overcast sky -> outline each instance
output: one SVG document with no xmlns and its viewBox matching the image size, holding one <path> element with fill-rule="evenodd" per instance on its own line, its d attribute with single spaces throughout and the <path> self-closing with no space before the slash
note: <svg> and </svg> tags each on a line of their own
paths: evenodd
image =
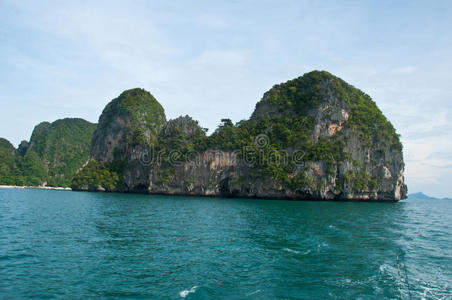
<svg viewBox="0 0 452 300">
<path fill-rule="evenodd" d="M 0 136 L 9 139 L 15 146 L 23 139 L 28 140 L 35 125 L 42 121 L 51 121 L 66 117 L 80 117 L 96 123 L 105 105 L 125 89 L 141 87 L 151 92 L 164 107 L 168 118 L 188 114 L 213 131 L 225 116 L 236 122 L 249 117 L 261 95 L 275 84 L 292 79 L 314 69 L 326 70 L 368 93 L 401 134 L 406 165 L 406 178 L 410 192 L 423 191 L 434 196 L 452 196 L 452 32 L 452 1 L 178 1 L 0 1 Z"/>
</svg>

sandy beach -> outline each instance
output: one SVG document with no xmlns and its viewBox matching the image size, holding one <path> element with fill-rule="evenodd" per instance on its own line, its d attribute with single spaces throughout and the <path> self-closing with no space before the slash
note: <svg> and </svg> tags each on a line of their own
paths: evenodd
<svg viewBox="0 0 452 300">
<path fill-rule="evenodd" d="M 55 190 L 62 190 L 69 191 L 73 190 L 71 188 L 57 187 L 38 186 L 16 186 L 0 185 L 0 188 L 9 189 L 36 189 Z"/>
</svg>

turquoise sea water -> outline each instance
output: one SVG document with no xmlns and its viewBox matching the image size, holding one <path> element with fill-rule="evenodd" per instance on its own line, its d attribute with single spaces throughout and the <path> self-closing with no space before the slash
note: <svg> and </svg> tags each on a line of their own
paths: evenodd
<svg viewBox="0 0 452 300">
<path fill-rule="evenodd" d="M 0 298 L 84 298 L 203 299 L 411 299 L 452 299 L 452 201 L 433 200 L 411 200 L 393 203 L 308 202 L 178 197 L 70 192 L 63 191 L 0 189 Z"/>
</svg>

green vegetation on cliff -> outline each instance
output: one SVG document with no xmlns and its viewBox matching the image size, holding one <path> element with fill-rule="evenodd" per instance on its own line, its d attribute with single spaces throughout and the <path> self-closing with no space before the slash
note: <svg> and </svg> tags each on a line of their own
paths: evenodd
<svg viewBox="0 0 452 300">
<path fill-rule="evenodd" d="M 121 177 L 122 174 L 120 169 L 112 163 L 106 162 L 98 162 L 93 160 L 88 163 L 81 171 L 77 173 L 72 182 L 74 186 L 86 187 L 86 189 L 90 189 L 94 190 L 100 187 L 104 188 L 109 191 L 114 190 L 120 189 L 123 185 L 123 181 Z"/>
<path fill-rule="evenodd" d="M 91 139 L 97 125 L 81 119 L 72 119 L 68 118 L 66 119 L 58 120 L 52 123 L 44 122 L 38 125 L 33 132 L 29 144 L 25 157 L 34 152 L 43 163 L 46 175 L 44 178 L 49 186 L 61 186 L 65 187 L 70 185 L 73 177 L 77 169 L 81 167 L 89 158 Z"/>
<path fill-rule="evenodd" d="M 181 117 L 168 121 L 161 131 L 155 146 L 156 151 L 168 151 L 175 150 L 179 151 L 183 154 L 193 151 L 204 151 L 207 147 L 207 137 L 206 135 L 207 129 L 200 127 L 197 121 L 188 116 Z"/>
<path fill-rule="evenodd" d="M 16 185 L 16 179 L 18 171 L 16 164 L 16 151 L 12 144 L 8 141 L 6 139 L 0 138 L 0 185 Z"/>
<path fill-rule="evenodd" d="M 162 127 L 166 123 L 166 119 L 163 107 L 160 104 L 151 94 L 143 89 L 136 88 L 125 91 L 118 97 L 114 99 L 105 107 L 99 120 L 99 124 L 94 136 L 93 143 L 102 146 L 104 139 L 110 135 L 114 135 L 120 130 L 125 143 L 132 146 L 154 143 Z M 99 153 L 93 153 L 96 155 Z"/>
<path fill-rule="evenodd" d="M 17 157 L 17 167 L 19 171 L 18 175 L 16 178 L 16 185 L 21 186 L 36 186 L 41 185 L 47 181 L 47 175 L 45 162 L 39 157 L 37 153 L 30 151 L 22 157 Z"/>
<path fill-rule="evenodd" d="M 346 125 L 355 129 L 363 140 L 370 145 L 383 141 L 390 143 L 395 149 L 402 150 L 402 145 L 394 128 L 379 109 L 374 101 L 368 95 L 337 77 L 325 71 L 313 71 L 302 76 L 284 83 L 276 85 L 266 94 L 265 99 L 257 104 L 253 119 L 259 119 L 269 117 L 273 120 L 275 116 L 279 116 L 302 117 L 310 115 L 313 109 L 317 108 L 329 98 L 334 97 L 344 101 L 350 108 L 350 119 Z M 291 131 L 290 126 L 286 126 L 283 130 Z"/>
<path fill-rule="evenodd" d="M 91 141 L 96 125 L 81 119 L 62 119 L 51 123 L 47 122 L 43 122 L 36 126 L 33 132 L 29 143 L 23 141 L 17 151 L 10 143 L 3 139 L 0 140 L 0 184 L 15 185 L 25 185 L 30 186 L 41 185 L 45 183 L 49 186 L 59 186 L 66 187 L 70 185 L 77 169 L 81 168 L 85 162 L 89 159 L 89 154 Z"/>
</svg>

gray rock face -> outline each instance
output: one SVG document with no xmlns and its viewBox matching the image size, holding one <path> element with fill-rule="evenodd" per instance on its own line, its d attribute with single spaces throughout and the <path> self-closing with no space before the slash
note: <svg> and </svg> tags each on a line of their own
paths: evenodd
<svg viewBox="0 0 452 300">
<path fill-rule="evenodd" d="M 99 120 L 98 128 L 96 130 L 93 137 L 91 151 L 91 159 L 101 162 L 106 162 L 120 164 L 121 174 L 123 176 L 124 186 L 120 191 L 138 192 L 142 192 L 146 191 L 149 180 L 149 165 L 143 163 L 144 157 L 149 150 L 150 144 L 155 142 L 160 131 L 166 122 L 166 118 L 162 107 L 149 92 L 142 89 L 132 89 L 124 92 L 117 98 L 111 101 L 105 108 Z M 101 186 L 98 190 L 103 190 Z"/>
<path fill-rule="evenodd" d="M 253 178 L 253 168 L 238 157 L 240 153 L 233 151 L 208 150 L 189 161 L 179 161 L 170 166 L 161 166 L 152 168 L 151 172 L 148 191 L 152 194 L 165 194 L 238 197 L 253 198 L 298 199 L 360 201 L 397 201 L 406 197 L 406 188 L 403 175 L 403 163 L 398 162 L 400 155 L 388 151 L 377 156 L 378 163 L 371 168 L 369 176 L 379 178 L 374 188 L 358 190 L 352 186 L 348 181 L 342 187 L 338 188 L 338 181 L 348 174 L 358 174 L 363 171 L 362 168 L 351 163 L 345 163 L 337 167 L 330 174 L 328 162 L 324 161 L 310 161 L 302 163 L 292 175 L 294 177 L 303 171 L 309 181 L 309 185 L 301 186 L 295 190 L 290 190 L 270 177 L 264 178 Z M 347 148 L 353 151 L 354 158 L 363 157 L 363 161 L 369 161 L 375 154 L 359 144 L 353 144 L 352 140 Z"/>
<path fill-rule="evenodd" d="M 241 170 L 238 164 L 237 154 L 233 152 L 209 150 L 196 155 L 191 161 L 178 161 L 169 166 L 159 166 L 152 169 L 150 178 L 149 193 L 162 194 L 192 195 L 211 196 L 229 196 L 233 194 L 230 185 L 230 181 L 237 177 L 237 173 Z"/>
</svg>

